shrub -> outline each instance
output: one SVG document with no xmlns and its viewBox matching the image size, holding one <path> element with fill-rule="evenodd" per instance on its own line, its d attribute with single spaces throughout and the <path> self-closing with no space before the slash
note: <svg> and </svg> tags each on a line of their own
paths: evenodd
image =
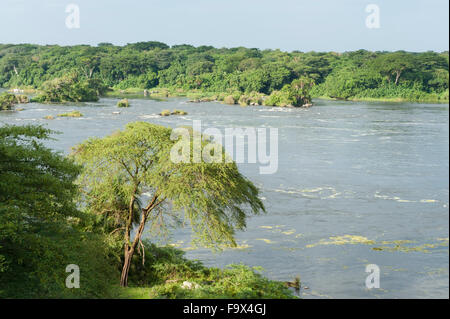
<svg viewBox="0 0 450 319">
<path fill-rule="evenodd" d="M 123 99 L 119 101 L 118 100 L 117 106 L 120 107 L 129 107 L 130 105 L 129 101 L 127 100 L 129 99 Z"/>
<path fill-rule="evenodd" d="M 167 116 L 171 115 L 171 114 L 170 110 L 163 110 L 159 115 L 163 116 Z"/>
<path fill-rule="evenodd" d="M 42 93 L 33 99 L 33 101 L 44 103 L 81 102 L 98 101 L 99 93 L 105 92 L 101 82 L 96 80 L 81 80 L 77 74 L 70 74 L 60 78 L 56 78 L 43 83 L 41 89 Z"/>
<path fill-rule="evenodd" d="M 11 110 L 13 106 L 17 103 L 17 99 L 15 95 L 8 93 L 4 93 L 0 95 L 0 110 Z"/>
<path fill-rule="evenodd" d="M 188 113 L 182 110 L 173 110 L 171 113 L 171 115 L 187 115 Z"/>
<path fill-rule="evenodd" d="M 229 95 L 225 97 L 224 98 L 223 102 L 226 104 L 228 104 L 232 105 L 236 104 L 236 100 L 235 99 L 232 95 Z"/>
<path fill-rule="evenodd" d="M 159 247 L 144 240 L 145 252 L 145 262 L 143 266 L 141 256 L 135 256 L 132 262 L 129 281 L 134 285 L 150 286 L 148 298 L 233 298 L 293 298 L 291 291 L 281 282 L 269 280 L 258 273 L 261 269 L 256 267 L 252 268 L 244 265 L 231 265 L 224 269 L 206 267 L 199 261 L 186 259 L 183 251 L 172 247 Z M 199 289 L 185 289 L 181 288 L 184 281 L 188 281 L 199 286 Z"/>
<path fill-rule="evenodd" d="M 64 225 L 60 230 L 52 229 L 49 233 L 49 229 L 43 230 L 37 234 L 23 234 L 20 241 L 10 245 L 7 242 L 3 250 L 10 261 L 8 271 L 0 276 L 0 298 L 107 298 L 112 296 L 111 288 L 118 280 L 119 275 L 109 249 L 103 238 L 99 235 L 79 232 Z M 80 269 L 80 289 L 68 289 L 65 284 L 66 279 L 69 274 L 65 272 L 68 264 L 77 264 Z"/>
</svg>

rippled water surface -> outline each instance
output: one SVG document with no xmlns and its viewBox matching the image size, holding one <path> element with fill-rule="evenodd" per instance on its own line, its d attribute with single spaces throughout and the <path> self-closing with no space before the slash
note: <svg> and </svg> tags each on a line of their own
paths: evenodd
<svg viewBox="0 0 450 319">
<path fill-rule="evenodd" d="M 263 266 L 265 276 L 281 280 L 290 280 L 299 275 L 304 288 L 300 294 L 305 298 L 395 298 L 400 297 L 449 298 L 448 216 L 449 186 L 448 172 L 449 142 L 449 105 L 334 102 L 316 100 L 316 105 L 309 109 L 228 106 L 217 103 L 186 103 L 184 99 L 172 99 L 163 102 L 143 99 L 131 100 L 131 108 L 117 109 L 117 99 L 102 99 L 97 103 L 62 105 L 25 104 L 23 112 L 0 112 L 0 122 L 14 124 L 44 124 L 50 128 L 62 132 L 49 146 L 68 153 L 72 146 L 91 136 L 104 136 L 124 127 L 127 122 L 140 120 L 167 126 L 192 125 L 192 120 L 201 120 L 203 128 L 216 127 L 222 130 L 228 127 L 268 127 L 279 128 L 279 169 L 274 175 L 259 175 L 259 165 L 250 164 L 240 165 L 241 171 L 261 188 L 268 214 L 250 218 L 246 232 L 237 233 L 239 248 L 218 253 L 190 248 L 188 229 L 175 230 L 172 243 L 187 251 L 188 257 L 201 259 L 207 265 L 223 266 L 233 263 L 243 263 L 253 266 Z M 365 281 L 368 274 L 364 271 L 369 263 L 380 267 L 380 289 L 366 289 Z M 44 120 L 45 116 L 68 112 L 76 109 L 85 115 L 81 118 L 59 118 Z M 189 113 L 185 116 L 160 117 L 156 114 L 164 109 L 182 109 Z"/>
</svg>

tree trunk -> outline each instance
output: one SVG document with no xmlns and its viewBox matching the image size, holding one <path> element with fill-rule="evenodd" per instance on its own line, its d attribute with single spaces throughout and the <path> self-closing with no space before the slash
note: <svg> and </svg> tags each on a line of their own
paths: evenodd
<svg viewBox="0 0 450 319">
<path fill-rule="evenodd" d="M 123 287 L 127 287 L 128 285 L 128 276 L 132 258 L 134 253 L 132 250 L 128 250 L 128 246 L 127 248 L 126 246 L 124 263 L 121 275 L 120 286 Z"/>
<path fill-rule="evenodd" d="M 124 263 L 121 276 L 120 286 L 125 287 L 129 286 L 128 285 L 128 279 L 129 271 L 134 253 L 138 243 L 141 241 L 141 237 L 145 227 L 146 217 L 147 219 L 147 213 L 143 211 L 140 224 L 135 236 L 132 244 L 130 248 L 129 245 L 125 245 L 124 259 Z"/>
<path fill-rule="evenodd" d="M 146 208 L 142 209 L 141 221 L 140 221 L 138 229 L 135 235 L 131 247 L 129 244 L 130 240 L 129 240 L 132 222 L 131 223 L 132 218 L 134 198 L 130 201 L 129 212 L 130 213 L 129 218 L 125 232 L 124 262 L 121 275 L 120 286 L 123 287 L 128 287 L 128 279 L 129 271 L 134 253 L 135 250 L 138 244 L 141 240 L 147 218 L 150 211 L 163 201 L 157 202 L 157 196 L 155 195 L 150 203 Z"/>
<path fill-rule="evenodd" d="M 396 71 L 396 74 L 395 85 L 397 85 L 401 74 L 401 71 Z"/>
</svg>

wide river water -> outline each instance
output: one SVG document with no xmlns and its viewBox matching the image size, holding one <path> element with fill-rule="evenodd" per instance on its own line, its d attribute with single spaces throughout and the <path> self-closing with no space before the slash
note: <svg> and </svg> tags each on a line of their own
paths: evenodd
<svg viewBox="0 0 450 319">
<path fill-rule="evenodd" d="M 69 153 L 72 146 L 92 136 L 105 136 L 133 121 L 144 121 L 172 127 L 192 124 L 192 120 L 201 120 L 203 128 L 261 127 L 278 129 L 279 158 L 278 171 L 271 175 L 259 175 L 259 164 L 239 164 L 241 171 L 261 189 L 261 195 L 268 214 L 250 217 L 246 231 L 237 233 L 238 248 L 215 253 L 208 250 L 190 248 L 190 229 L 174 229 L 172 243 L 185 250 L 188 257 L 202 260 L 206 265 L 223 267 L 233 263 L 243 263 L 252 266 L 262 266 L 264 275 L 277 280 L 291 280 L 300 275 L 303 287 L 300 293 L 303 298 L 449 298 L 449 106 L 444 104 L 338 102 L 318 100 L 310 109 L 230 106 L 217 103 L 187 103 L 185 99 L 171 99 L 164 101 L 145 99 L 132 99 L 130 108 L 117 109 L 117 99 L 105 98 L 96 103 L 57 105 L 27 104 L 22 111 L 0 113 L 0 124 L 43 124 L 62 133 L 47 143 L 52 148 Z M 380 272 L 380 288 L 366 289 L 366 266 L 370 264 L 378 265 Z M 156 115 L 164 109 L 181 109 L 187 111 L 189 115 L 162 117 Z M 57 114 L 77 110 L 85 115 L 80 118 L 57 118 Z M 44 120 L 47 115 L 55 115 L 55 120 Z"/>
</svg>

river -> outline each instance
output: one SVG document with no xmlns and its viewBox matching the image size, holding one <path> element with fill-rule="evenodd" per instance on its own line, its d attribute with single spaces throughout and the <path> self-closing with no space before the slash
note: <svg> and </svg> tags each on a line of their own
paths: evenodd
<svg viewBox="0 0 450 319">
<path fill-rule="evenodd" d="M 50 147 L 68 153 L 72 146 L 92 136 L 104 136 L 124 127 L 128 121 L 145 121 L 167 126 L 192 125 L 192 120 L 201 120 L 203 128 L 252 127 L 278 128 L 279 152 L 278 172 L 271 175 L 259 175 L 259 164 L 240 164 L 240 170 L 262 190 L 261 196 L 267 209 L 267 214 L 249 218 L 247 230 L 237 233 L 238 248 L 216 253 L 203 249 L 192 249 L 189 243 L 190 229 L 178 229 L 173 232 L 172 244 L 184 249 L 188 257 L 202 260 L 206 265 L 223 267 L 232 263 L 242 263 L 252 266 L 262 266 L 264 275 L 277 280 L 291 280 L 300 275 L 302 286 L 300 295 L 304 298 L 449 298 L 449 163 L 449 107 L 445 104 L 343 102 L 317 100 L 314 107 L 307 109 L 295 108 L 249 107 L 231 106 L 218 103 L 188 103 L 182 98 L 159 101 L 148 99 L 132 99 L 130 108 L 116 108 L 117 99 L 103 98 L 99 102 L 62 105 L 27 104 L 21 112 L 0 112 L 0 124 L 43 124 L 62 133 L 54 136 L 58 140 L 46 142 Z M 370 264 L 378 265 L 380 288 L 366 289 L 366 267 Z M 164 109 L 181 109 L 189 115 L 162 117 L 156 115 Z M 80 118 L 57 118 L 57 114 L 77 110 L 85 115 Z M 44 120 L 47 115 L 55 115 L 55 120 Z"/>
</svg>

